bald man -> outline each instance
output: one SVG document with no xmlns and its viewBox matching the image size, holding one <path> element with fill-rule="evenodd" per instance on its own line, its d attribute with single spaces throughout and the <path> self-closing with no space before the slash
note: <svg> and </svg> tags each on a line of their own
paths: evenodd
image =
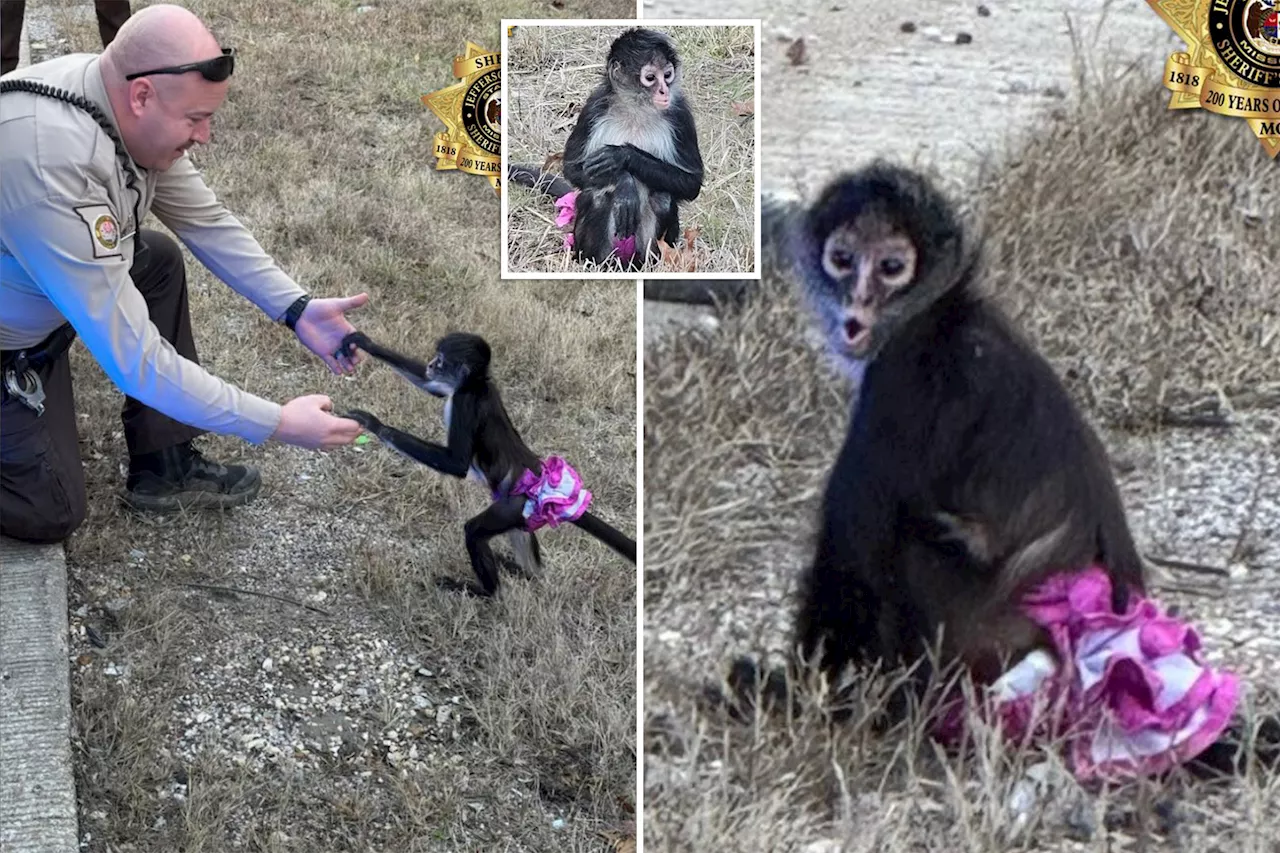
<svg viewBox="0 0 1280 853">
<path fill-rule="evenodd" d="M 365 303 L 368 297 L 313 299 L 277 266 L 240 222 L 216 199 L 185 152 L 209 140 L 211 119 L 227 95 L 235 60 L 194 15 L 179 7 L 159 4 L 133 13 L 101 55 L 69 55 L 0 77 L 0 374 L 0 534 L 30 541 L 61 541 L 82 523 L 87 508 L 67 350 L 76 335 L 126 397 L 122 415 L 130 460 L 124 498 L 136 509 L 163 512 L 195 507 L 228 508 L 248 502 L 258 493 L 261 478 L 250 466 L 216 464 L 204 457 L 191 441 L 206 431 L 234 435 L 256 444 L 270 439 L 317 450 L 353 442 L 361 430 L 357 422 L 333 416 L 328 397 L 302 396 L 282 405 L 251 394 L 208 373 L 198 363 L 188 311 L 186 276 L 180 247 L 169 235 L 140 227 L 148 212 L 156 215 L 208 269 L 277 322 L 282 322 L 335 373 L 351 372 L 355 362 L 336 354 L 343 336 L 354 330 L 344 313 Z M 39 92 L 2 90 L 31 83 L 44 84 Z"/>
</svg>

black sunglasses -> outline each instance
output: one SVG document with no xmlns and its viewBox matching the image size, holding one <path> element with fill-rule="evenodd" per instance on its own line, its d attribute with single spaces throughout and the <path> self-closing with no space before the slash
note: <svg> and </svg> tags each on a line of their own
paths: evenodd
<svg viewBox="0 0 1280 853">
<path fill-rule="evenodd" d="M 213 82 L 223 82 L 232 75 L 234 68 L 234 48 L 223 48 L 220 56 L 210 59 L 178 66 L 167 67 L 129 74 L 124 78 L 128 81 L 141 77 L 164 74 L 182 74 L 197 70 L 207 80 Z"/>
</svg>

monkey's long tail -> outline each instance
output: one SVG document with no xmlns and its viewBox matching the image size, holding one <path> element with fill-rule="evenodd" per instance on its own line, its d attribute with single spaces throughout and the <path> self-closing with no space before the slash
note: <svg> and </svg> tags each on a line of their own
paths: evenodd
<svg viewBox="0 0 1280 853">
<path fill-rule="evenodd" d="M 600 540 L 633 563 L 636 563 L 636 544 L 634 540 L 628 537 L 598 517 L 588 511 L 583 513 L 579 518 L 573 521 L 576 526 Z"/>
<path fill-rule="evenodd" d="M 703 305 L 713 305 L 719 302 L 726 302 L 733 305 L 742 305 L 759 283 L 751 280 L 711 280 L 651 279 L 645 278 L 644 283 L 644 300 Z"/>
<path fill-rule="evenodd" d="M 721 303 L 740 308 L 760 289 L 760 282 L 755 280 L 669 280 L 644 278 L 644 296 L 645 300 L 710 306 Z M 761 237 L 762 273 L 764 277 L 785 276 L 790 263 L 793 231 L 803 216 L 804 210 L 798 201 L 781 195 L 767 194 L 762 197 L 761 220 Z"/>
<path fill-rule="evenodd" d="M 573 191 L 575 187 L 566 179 L 554 173 L 545 172 L 536 165 L 524 164 L 511 164 L 508 169 L 507 180 L 545 193 L 555 199 Z"/>
</svg>

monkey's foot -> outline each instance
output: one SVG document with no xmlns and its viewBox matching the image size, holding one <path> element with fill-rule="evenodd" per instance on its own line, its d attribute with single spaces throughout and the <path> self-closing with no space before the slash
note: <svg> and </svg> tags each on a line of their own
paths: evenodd
<svg viewBox="0 0 1280 853">
<path fill-rule="evenodd" d="M 1218 740 L 1187 763 L 1187 767 L 1194 776 L 1204 778 L 1238 775 L 1244 774 L 1251 763 L 1256 763 L 1257 768 L 1264 774 L 1280 771 L 1280 717 L 1272 715 L 1261 719 L 1256 727 L 1252 744 L 1247 736 L 1244 722 L 1237 720 Z"/>
<path fill-rule="evenodd" d="M 448 577 L 437 577 L 435 581 L 436 586 L 445 591 L 454 592 L 481 598 L 490 598 L 494 595 L 473 582 L 463 581 Z"/>
<path fill-rule="evenodd" d="M 497 556 L 496 559 L 500 567 L 510 573 L 516 576 L 532 580 L 537 578 L 537 574 L 529 570 L 516 560 L 503 556 Z"/>
<path fill-rule="evenodd" d="M 765 672 L 753 658 L 742 656 L 734 661 L 726 678 L 727 691 L 716 685 L 708 685 L 703 692 L 703 701 L 708 706 L 725 712 L 736 721 L 744 723 L 749 722 L 756 716 L 757 710 L 762 710 L 767 714 L 786 712 L 789 703 L 793 714 L 798 710 L 788 685 L 785 671 L 779 667 Z"/>
</svg>

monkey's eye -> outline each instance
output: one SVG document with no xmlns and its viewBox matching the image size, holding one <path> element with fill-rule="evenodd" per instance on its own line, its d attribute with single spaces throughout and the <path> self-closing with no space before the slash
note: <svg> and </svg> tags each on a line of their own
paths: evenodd
<svg viewBox="0 0 1280 853">
<path fill-rule="evenodd" d="M 651 72 L 646 72 L 642 77 L 642 83 L 646 86 L 652 86 L 656 80 L 655 75 Z"/>
<path fill-rule="evenodd" d="M 884 282 L 890 286 L 899 286 L 906 283 L 913 271 L 907 259 L 894 255 L 882 258 L 879 263 L 878 268 Z"/>
<path fill-rule="evenodd" d="M 668 68 L 664 73 L 665 81 L 669 82 L 673 79 L 674 75 L 674 68 Z"/>
<path fill-rule="evenodd" d="M 855 263 L 855 256 L 850 250 L 837 248 L 832 250 L 829 254 L 829 261 L 832 266 L 838 270 L 845 271 L 852 269 Z"/>
</svg>

